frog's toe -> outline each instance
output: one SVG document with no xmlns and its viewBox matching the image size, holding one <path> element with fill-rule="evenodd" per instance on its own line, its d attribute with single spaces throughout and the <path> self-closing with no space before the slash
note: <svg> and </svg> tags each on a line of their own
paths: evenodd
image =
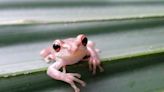
<svg viewBox="0 0 164 92">
<path fill-rule="evenodd" d="M 68 73 L 68 74 L 78 78 L 81 78 L 81 75 L 77 73 Z"/>
</svg>

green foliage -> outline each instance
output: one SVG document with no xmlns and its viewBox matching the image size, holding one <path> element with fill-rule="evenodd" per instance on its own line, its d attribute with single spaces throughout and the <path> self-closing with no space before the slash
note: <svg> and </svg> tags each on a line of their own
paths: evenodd
<svg viewBox="0 0 164 92">
<path fill-rule="evenodd" d="M 55 0 L 40 1 L 34 0 L 21 0 L 23 1 L 16 0 L 10 1 L 0 1 L 0 13 L 1 11 L 0 20 L 0 61 L 0 92 L 72 92 L 73 90 L 66 84 L 60 81 L 53 80 L 47 76 L 45 71 L 49 65 L 42 61 L 39 55 L 40 50 L 48 46 L 55 38 L 65 38 L 75 36 L 78 34 L 83 33 L 87 35 L 89 39 L 94 41 L 96 43 L 96 47 L 101 50 L 100 56 L 105 72 L 93 76 L 88 70 L 88 66 L 87 62 L 74 65 L 68 67 L 68 72 L 77 72 L 82 74 L 82 79 L 87 82 L 87 86 L 85 88 L 81 88 L 83 92 L 163 92 L 164 88 L 164 72 L 163 74 L 164 66 L 164 27 L 164 2 L 156 0 L 147 1 L 147 0 L 140 1 L 136 0 L 132 1 L 111 0 L 95 1 L 89 0 L 81 1 L 65 0 L 61 1 Z"/>
</svg>

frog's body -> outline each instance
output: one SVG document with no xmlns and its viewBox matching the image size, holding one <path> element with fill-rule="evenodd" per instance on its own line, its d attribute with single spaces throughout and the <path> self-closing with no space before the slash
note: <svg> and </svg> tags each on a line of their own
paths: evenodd
<svg viewBox="0 0 164 92">
<path fill-rule="evenodd" d="M 79 83 L 83 86 L 85 86 L 85 82 L 79 79 L 81 76 L 80 74 L 74 73 L 66 73 L 65 66 L 70 65 L 77 63 L 82 60 L 84 59 L 88 59 L 89 61 L 89 67 L 93 72 L 94 75 L 96 72 L 96 67 L 98 66 L 101 72 L 104 69 L 100 66 L 100 62 L 99 57 L 96 50 L 95 48 L 94 50 L 94 46 L 93 42 L 89 41 L 88 40 L 85 35 L 81 34 L 82 35 L 79 35 L 75 38 L 70 38 L 62 40 L 57 39 L 57 40 L 54 41 L 53 45 L 47 48 L 42 50 L 40 54 L 47 62 L 52 61 L 57 61 L 49 67 L 47 71 L 47 74 L 51 77 L 55 79 L 64 81 L 68 83 L 74 88 L 75 92 L 79 92 L 81 90 L 75 85 L 74 81 L 78 82 Z M 62 68 L 63 66 L 63 72 L 60 72 L 59 69 Z"/>
</svg>

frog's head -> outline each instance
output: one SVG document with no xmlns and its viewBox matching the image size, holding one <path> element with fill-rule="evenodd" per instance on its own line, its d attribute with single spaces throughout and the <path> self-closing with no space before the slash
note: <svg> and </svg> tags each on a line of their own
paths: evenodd
<svg viewBox="0 0 164 92">
<path fill-rule="evenodd" d="M 84 48 L 86 48 L 87 43 L 88 41 L 87 37 L 83 34 L 78 35 L 76 38 L 72 38 L 61 40 L 58 39 L 54 41 L 53 45 L 53 49 L 57 52 L 58 52 L 64 49 L 65 50 L 67 50 L 71 52 L 72 53 L 73 53 Z"/>
</svg>

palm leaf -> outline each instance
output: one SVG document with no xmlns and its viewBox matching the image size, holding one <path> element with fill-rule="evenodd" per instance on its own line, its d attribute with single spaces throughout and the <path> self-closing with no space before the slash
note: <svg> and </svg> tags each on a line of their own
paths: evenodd
<svg viewBox="0 0 164 92">
<path fill-rule="evenodd" d="M 59 1 L 55 0 L 55 1 L 48 0 L 39 2 L 35 0 L 26 1 L 26 0 L 21 1 L 15 0 L 10 2 L 4 1 L 0 1 L 0 10 L 2 14 L 0 18 L 1 21 L 0 26 L 0 59 L 1 57 L 0 66 L 0 91 L 3 92 L 69 92 L 73 91 L 68 85 L 62 82 L 54 80 L 48 77 L 45 72 L 49 64 L 47 64 L 39 57 L 39 51 L 44 48 L 57 38 L 65 38 L 75 36 L 78 34 L 83 33 L 87 35 L 89 39 L 96 42 L 96 47 L 101 49 L 102 53 L 100 54 L 102 63 L 106 71 L 93 76 L 88 70 L 87 62 L 67 67 L 69 72 L 77 72 L 82 74 L 82 79 L 88 83 L 85 88 L 81 88 L 83 92 L 119 92 L 117 91 L 126 92 L 163 92 L 164 88 L 164 72 L 163 74 L 164 66 L 163 59 L 164 53 L 164 33 L 163 29 L 164 19 L 163 9 L 164 1 L 99 1 Z"/>
</svg>

